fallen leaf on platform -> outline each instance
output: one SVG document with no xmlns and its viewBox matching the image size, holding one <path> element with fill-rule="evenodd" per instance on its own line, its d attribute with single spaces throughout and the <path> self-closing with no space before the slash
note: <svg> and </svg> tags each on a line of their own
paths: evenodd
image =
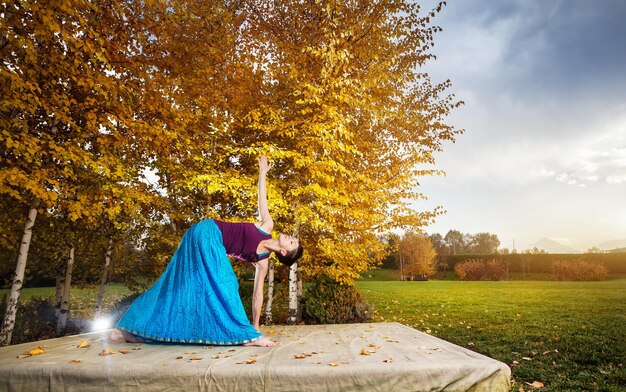
<svg viewBox="0 0 626 392">
<path fill-rule="evenodd" d="M 306 355 L 294 355 L 294 358 L 297 359 L 302 359 L 306 358 Z"/>
<path fill-rule="evenodd" d="M 45 351 L 41 348 L 43 347 L 38 347 L 30 350 L 26 353 L 31 356 L 39 355 L 45 353 Z"/>
<path fill-rule="evenodd" d="M 376 348 L 380 348 L 380 347 L 372 343 L 367 345 L 369 346 L 368 347 Z"/>
<path fill-rule="evenodd" d="M 70 360 L 69 363 L 78 364 L 76 363 L 81 363 L 81 360 L 79 359 L 73 359 L 75 360 Z"/>
<path fill-rule="evenodd" d="M 131 350 L 141 350 L 141 348 L 139 347 L 135 347 L 131 348 Z"/>
<path fill-rule="evenodd" d="M 250 357 L 254 357 L 258 356 L 258 354 L 249 354 Z"/>
<path fill-rule="evenodd" d="M 336 367 L 339 365 L 337 364 L 338 363 L 332 362 L 328 364 L 328 365 L 332 367 Z"/>
<path fill-rule="evenodd" d="M 273 334 L 276 332 L 272 329 L 268 331 L 269 334 Z"/>
<path fill-rule="evenodd" d="M 196 354 L 196 352 L 185 352 L 185 354 L 190 355 Z"/>
<path fill-rule="evenodd" d="M 124 349 L 120 350 L 117 351 L 123 354 L 127 354 L 131 351 Z"/>
<path fill-rule="evenodd" d="M 384 360 L 383 361 L 383 362 L 388 363 L 392 363 L 393 361 L 393 359 L 392 358 L 388 358 Z"/>
<path fill-rule="evenodd" d="M 178 360 L 183 358 L 183 356 L 177 356 L 176 359 Z"/>
<path fill-rule="evenodd" d="M 398 340 L 388 339 L 387 342 L 396 343 L 400 342 Z"/>
<path fill-rule="evenodd" d="M 211 349 L 214 347 L 212 346 L 204 346 L 203 349 Z"/>
<path fill-rule="evenodd" d="M 216 356 L 212 356 L 212 359 L 218 359 L 221 357 L 218 355 L 214 355 Z"/>
<path fill-rule="evenodd" d="M 543 382 L 535 381 L 532 383 L 525 382 L 525 384 L 534 388 L 543 388 L 544 386 Z"/>
<path fill-rule="evenodd" d="M 90 346 L 90 345 L 88 341 L 83 341 L 79 344 L 78 348 L 86 348 Z"/>
<path fill-rule="evenodd" d="M 192 357 L 188 359 L 190 360 L 188 361 L 198 361 L 203 359 L 200 357 Z"/>
<path fill-rule="evenodd" d="M 318 361 L 312 363 L 316 364 L 322 364 L 322 362 Z"/>
<path fill-rule="evenodd" d="M 111 348 L 107 348 L 109 349 L 103 350 L 99 353 L 99 356 L 103 356 L 110 355 L 115 353 L 115 350 Z"/>
<path fill-rule="evenodd" d="M 249 359 L 244 362 L 247 364 L 253 364 L 257 362 L 257 360 L 253 358 Z"/>
<path fill-rule="evenodd" d="M 372 353 L 368 351 L 364 348 L 362 348 L 360 352 L 360 355 L 365 355 L 363 356 L 371 355 Z"/>
<path fill-rule="evenodd" d="M 235 349 L 232 349 L 228 350 L 228 352 L 234 352 L 237 350 Z"/>
</svg>

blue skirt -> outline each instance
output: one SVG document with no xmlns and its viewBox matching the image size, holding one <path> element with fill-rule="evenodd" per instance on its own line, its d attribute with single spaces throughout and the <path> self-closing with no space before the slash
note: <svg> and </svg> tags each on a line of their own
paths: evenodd
<svg viewBox="0 0 626 392">
<path fill-rule="evenodd" d="M 223 244 L 221 231 L 212 220 L 204 220 L 192 226 L 185 234 L 178 248 L 164 272 L 155 284 L 133 302 L 115 327 L 140 337 L 158 341 L 220 345 L 238 345 L 258 340 L 262 335 L 256 331 L 247 317 L 238 291 L 239 285 Z"/>
</svg>

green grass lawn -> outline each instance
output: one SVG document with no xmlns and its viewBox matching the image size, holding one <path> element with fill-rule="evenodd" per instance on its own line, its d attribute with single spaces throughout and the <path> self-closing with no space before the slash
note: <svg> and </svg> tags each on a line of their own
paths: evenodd
<svg viewBox="0 0 626 392">
<path fill-rule="evenodd" d="M 78 319 L 91 319 L 95 310 L 95 305 L 97 300 L 98 286 L 81 288 L 77 287 L 71 287 L 70 294 L 70 317 Z M 105 294 L 103 300 L 103 311 L 107 311 L 120 300 L 132 292 L 122 284 L 108 284 L 105 289 Z M 43 287 L 41 288 L 22 288 L 20 295 L 20 301 L 27 301 L 33 298 L 43 298 L 48 299 L 53 303 L 55 294 L 55 287 Z M 0 289 L 0 298 L 10 295 L 10 289 Z"/>
<path fill-rule="evenodd" d="M 572 391 L 587 390 L 626 391 L 626 372 L 623 367 L 626 360 L 626 278 L 602 282 L 507 281 L 497 282 L 430 281 L 424 282 L 360 281 L 356 284 L 374 308 L 374 321 L 397 321 L 511 365 L 515 392 L 526 382 L 541 381 L 547 391 Z"/>
</svg>

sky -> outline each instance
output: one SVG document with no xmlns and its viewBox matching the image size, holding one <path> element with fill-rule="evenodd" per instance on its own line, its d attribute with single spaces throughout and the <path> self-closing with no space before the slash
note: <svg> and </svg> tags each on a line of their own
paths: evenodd
<svg viewBox="0 0 626 392">
<path fill-rule="evenodd" d="M 434 82 L 452 80 L 451 92 L 466 103 L 449 116 L 449 123 L 466 132 L 453 144 L 448 142 L 436 156 L 437 167 L 446 170 L 446 176 L 421 178 L 420 189 L 429 199 L 419 203 L 419 209 L 427 209 L 440 205 L 448 212 L 424 231 L 445 235 L 450 228 L 466 233 L 490 232 L 498 235 L 502 248 L 525 250 L 545 236 L 582 252 L 607 240 L 626 239 L 626 22 L 626 0 L 449 0 L 434 22 L 444 30 L 436 34 L 433 52 L 438 58 L 425 67 Z M 434 2 L 426 1 L 423 5 L 429 10 Z"/>
</svg>

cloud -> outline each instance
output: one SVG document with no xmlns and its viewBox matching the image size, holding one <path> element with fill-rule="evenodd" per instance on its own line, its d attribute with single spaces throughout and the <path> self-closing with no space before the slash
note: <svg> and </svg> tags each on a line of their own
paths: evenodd
<svg viewBox="0 0 626 392">
<path fill-rule="evenodd" d="M 609 184 L 619 184 L 626 183 L 626 175 L 612 175 L 606 177 L 606 182 Z"/>
</svg>

